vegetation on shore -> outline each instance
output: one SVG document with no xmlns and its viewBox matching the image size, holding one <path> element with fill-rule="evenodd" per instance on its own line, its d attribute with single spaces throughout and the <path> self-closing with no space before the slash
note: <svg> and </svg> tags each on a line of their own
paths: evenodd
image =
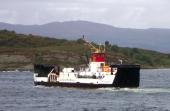
<svg viewBox="0 0 170 111">
<path fill-rule="evenodd" d="M 80 39 L 73 41 L 74 40 L 57 39 L 45 37 L 38 36 L 29 34 L 29 35 L 20 34 L 16 34 L 14 31 L 0 30 L 0 70 L 25 69 L 31 69 L 33 68 L 33 64 L 52 64 L 56 65 L 70 67 L 68 66 L 75 67 L 84 66 L 86 65 L 88 61 L 88 57 L 90 56 L 90 47 L 87 46 L 82 39 Z M 122 59 L 124 64 L 139 64 L 144 68 L 169 68 L 170 66 L 170 54 L 164 54 L 159 52 L 141 49 L 135 48 L 119 47 L 116 45 L 112 45 L 107 41 L 105 41 L 106 48 L 107 54 L 107 60 L 109 64 L 115 64 L 119 63 L 118 59 Z M 98 45 L 94 43 L 93 44 L 97 47 L 99 46 Z"/>
</svg>

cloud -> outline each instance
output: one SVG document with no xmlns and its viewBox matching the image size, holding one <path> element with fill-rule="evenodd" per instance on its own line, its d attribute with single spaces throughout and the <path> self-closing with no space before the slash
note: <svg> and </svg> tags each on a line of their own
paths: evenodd
<svg viewBox="0 0 170 111">
<path fill-rule="evenodd" d="M 54 21 L 59 21 L 80 20 L 84 20 L 103 23 L 108 24 L 119 27 L 144 28 L 155 27 L 166 28 L 170 28 L 170 13 L 168 13 L 168 10 L 170 10 L 170 1 L 168 0 L 112 0 L 4 0 L 0 0 L 0 22 L 4 22 L 22 24 L 42 24 Z"/>
</svg>

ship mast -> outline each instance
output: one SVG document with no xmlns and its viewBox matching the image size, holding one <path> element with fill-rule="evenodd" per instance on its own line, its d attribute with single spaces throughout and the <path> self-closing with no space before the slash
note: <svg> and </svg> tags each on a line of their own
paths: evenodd
<svg viewBox="0 0 170 111">
<path fill-rule="evenodd" d="M 94 53 L 104 53 L 105 51 L 105 45 L 102 51 L 102 47 L 103 46 L 99 45 L 99 48 L 97 48 L 91 43 L 85 39 L 84 34 L 82 37 L 83 42 L 84 40 L 86 44 L 90 46 L 91 50 L 94 50 Z"/>
<path fill-rule="evenodd" d="M 91 43 L 85 39 L 84 35 L 83 34 L 82 39 L 82 40 L 91 48 L 92 52 L 90 60 L 91 62 L 104 63 L 105 65 L 105 51 L 104 47 L 101 46 L 103 45 L 99 45 L 98 49 L 97 47 L 96 47 Z"/>
</svg>

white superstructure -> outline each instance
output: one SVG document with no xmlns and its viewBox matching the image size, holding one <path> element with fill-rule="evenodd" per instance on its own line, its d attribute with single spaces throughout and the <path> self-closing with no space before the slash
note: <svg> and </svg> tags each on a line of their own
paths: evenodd
<svg viewBox="0 0 170 111">
<path fill-rule="evenodd" d="M 117 72 L 116 67 L 115 69 L 111 71 L 111 69 L 107 64 L 106 66 L 105 59 L 105 52 L 100 49 L 102 48 L 95 48 L 94 46 L 91 48 L 95 49 L 94 53 L 92 53 L 90 60 L 90 61 L 87 68 L 81 68 L 78 71 L 73 68 L 62 68 L 64 69 L 60 72 L 56 74 L 54 72 L 55 69 L 53 68 L 50 70 L 46 78 L 42 77 L 35 76 L 34 79 L 35 82 L 39 82 L 42 81 L 47 82 L 65 83 L 72 83 L 89 84 L 112 84 L 114 80 L 116 72 Z M 89 45 L 92 46 L 92 44 Z"/>
<path fill-rule="evenodd" d="M 55 86 L 70 87 L 92 88 L 109 87 L 139 87 L 140 73 L 140 66 L 138 65 L 123 65 L 121 60 L 121 64 L 114 65 L 108 66 L 105 61 L 105 51 L 101 50 L 101 48 L 95 48 L 91 43 L 90 45 L 95 50 L 91 55 L 89 62 L 90 61 L 87 67 L 85 68 L 80 68 L 79 70 L 75 70 L 75 69 L 71 67 L 69 68 L 63 68 L 61 72 L 59 66 L 35 64 L 34 67 L 34 84 L 37 85 Z"/>
</svg>

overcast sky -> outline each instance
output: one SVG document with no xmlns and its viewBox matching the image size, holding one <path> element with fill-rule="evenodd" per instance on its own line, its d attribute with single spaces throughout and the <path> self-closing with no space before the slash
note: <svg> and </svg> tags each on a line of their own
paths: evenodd
<svg viewBox="0 0 170 111">
<path fill-rule="evenodd" d="M 43 24 L 56 21 L 63 22 L 61 21 L 79 20 L 83 20 L 95 22 L 103 23 L 111 25 L 118 27 L 143 28 L 149 28 L 153 27 L 158 28 L 170 28 L 170 0 L 0 0 L 0 22 L 3 22 L 17 24 Z"/>
</svg>

